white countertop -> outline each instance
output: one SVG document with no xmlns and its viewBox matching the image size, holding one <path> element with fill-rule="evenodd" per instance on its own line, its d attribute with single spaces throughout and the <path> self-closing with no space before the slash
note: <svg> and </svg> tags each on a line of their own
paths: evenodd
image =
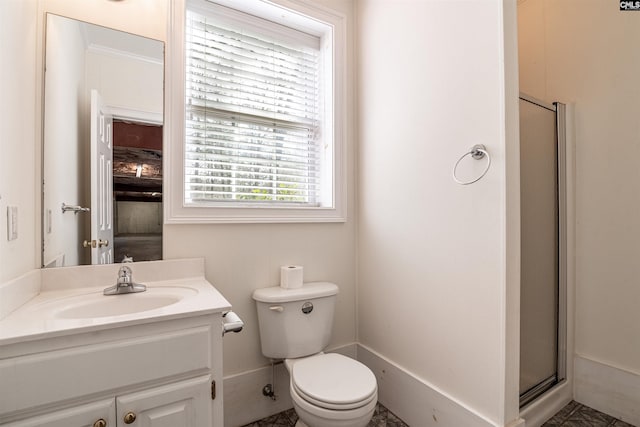
<svg viewBox="0 0 640 427">
<path fill-rule="evenodd" d="M 0 345 L 5 345 L 34 340 L 90 332 L 112 328 L 222 312 L 231 308 L 230 303 L 202 276 L 176 278 L 177 261 L 164 262 L 160 261 L 156 264 L 143 266 L 133 264 L 134 280 L 147 285 L 147 291 L 142 293 L 104 296 L 103 289 L 115 283 L 107 282 L 96 286 L 93 274 L 96 267 L 70 267 L 67 271 L 54 273 L 55 283 L 45 283 L 45 277 L 38 294 L 0 320 Z M 63 316 L 59 314 L 70 307 L 82 306 L 87 301 L 105 302 L 115 308 L 121 302 L 133 307 L 139 304 L 140 310 L 116 315 L 86 316 Z M 177 295 L 175 300 L 158 307 L 144 307 L 144 302 L 150 298 L 163 297 Z M 146 277 L 157 279 L 159 270 L 172 269 L 174 274 L 166 274 L 171 280 L 145 280 L 145 271 L 152 267 L 154 274 Z M 191 271 L 192 274 L 201 274 L 203 269 L 195 260 L 196 271 Z M 190 260 L 185 266 L 193 270 L 194 260 Z M 117 271 L 120 265 L 111 265 L 107 269 Z M 105 276 L 104 268 L 97 268 L 101 271 L 100 276 Z M 140 277 L 135 276 L 136 269 L 141 272 Z M 79 286 L 81 282 L 91 284 L 88 286 Z M 108 276 L 115 282 L 115 275 Z M 64 278 L 55 276 L 64 274 Z M 72 278 L 84 278 L 80 281 Z"/>
</svg>

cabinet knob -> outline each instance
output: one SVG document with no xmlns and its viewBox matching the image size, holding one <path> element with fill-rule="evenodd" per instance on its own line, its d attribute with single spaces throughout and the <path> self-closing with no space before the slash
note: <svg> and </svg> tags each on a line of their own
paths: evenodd
<svg viewBox="0 0 640 427">
<path fill-rule="evenodd" d="M 129 424 L 133 423 L 136 419 L 136 414 L 130 411 L 124 415 L 124 422 L 125 424 Z"/>
<path fill-rule="evenodd" d="M 99 419 L 93 423 L 93 427 L 105 427 L 107 426 L 107 422 L 103 419 Z"/>
</svg>

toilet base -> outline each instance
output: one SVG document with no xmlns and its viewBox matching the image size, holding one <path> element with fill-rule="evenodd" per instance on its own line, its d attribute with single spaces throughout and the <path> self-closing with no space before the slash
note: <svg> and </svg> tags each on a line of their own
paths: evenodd
<svg viewBox="0 0 640 427">
<path fill-rule="evenodd" d="M 306 425 L 308 424 L 305 424 L 302 420 L 298 419 L 298 421 L 296 423 L 294 427 L 310 427 Z"/>
</svg>

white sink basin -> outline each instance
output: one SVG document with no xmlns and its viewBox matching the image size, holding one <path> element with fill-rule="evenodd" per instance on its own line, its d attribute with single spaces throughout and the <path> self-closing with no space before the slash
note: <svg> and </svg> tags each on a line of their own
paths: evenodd
<svg viewBox="0 0 640 427">
<path fill-rule="evenodd" d="M 135 280 L 148 286 L 146 292 L 103 296 L 103 290 L 115 283 L 121 266 L 117 264 L 82 266 L 36 270 L 14 281 L 0 284 L 0 355 L 5 345 L 20 344 L 29 341 L 96 332 L 137 325 L 157 323 L 177 319 L 220 314 L 231 307 L 229 303 L 204 276 L 204 263 L 202 259 L 187 259 L 143 262 L 131 264 Z"/>
<path fill-rule="evenodd" d="M 56 299 L 42 304 L 39 308 L 43 310 L 50 310 L 52 319 L 93 319 L 126 315 L 160 309 L 178 303 L 186 297 L 197 294 L 196 290 L 188 287 L 172 286 L 170 287 L 148 288 L 145 292 L 105 296 L 101 293 L 86 294 Z"/>
</svg>

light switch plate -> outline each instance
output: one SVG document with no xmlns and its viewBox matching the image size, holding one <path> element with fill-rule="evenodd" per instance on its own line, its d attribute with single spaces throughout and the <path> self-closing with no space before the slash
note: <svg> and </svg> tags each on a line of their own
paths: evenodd
<svg viewBox="0 0 640 427">
<path fill-rule="evenodd" d="M 17 239 L 18 235 L 18 210 L 17 206 L 7 206 L 7 239 L 10 241 Z"/>
</svg>

